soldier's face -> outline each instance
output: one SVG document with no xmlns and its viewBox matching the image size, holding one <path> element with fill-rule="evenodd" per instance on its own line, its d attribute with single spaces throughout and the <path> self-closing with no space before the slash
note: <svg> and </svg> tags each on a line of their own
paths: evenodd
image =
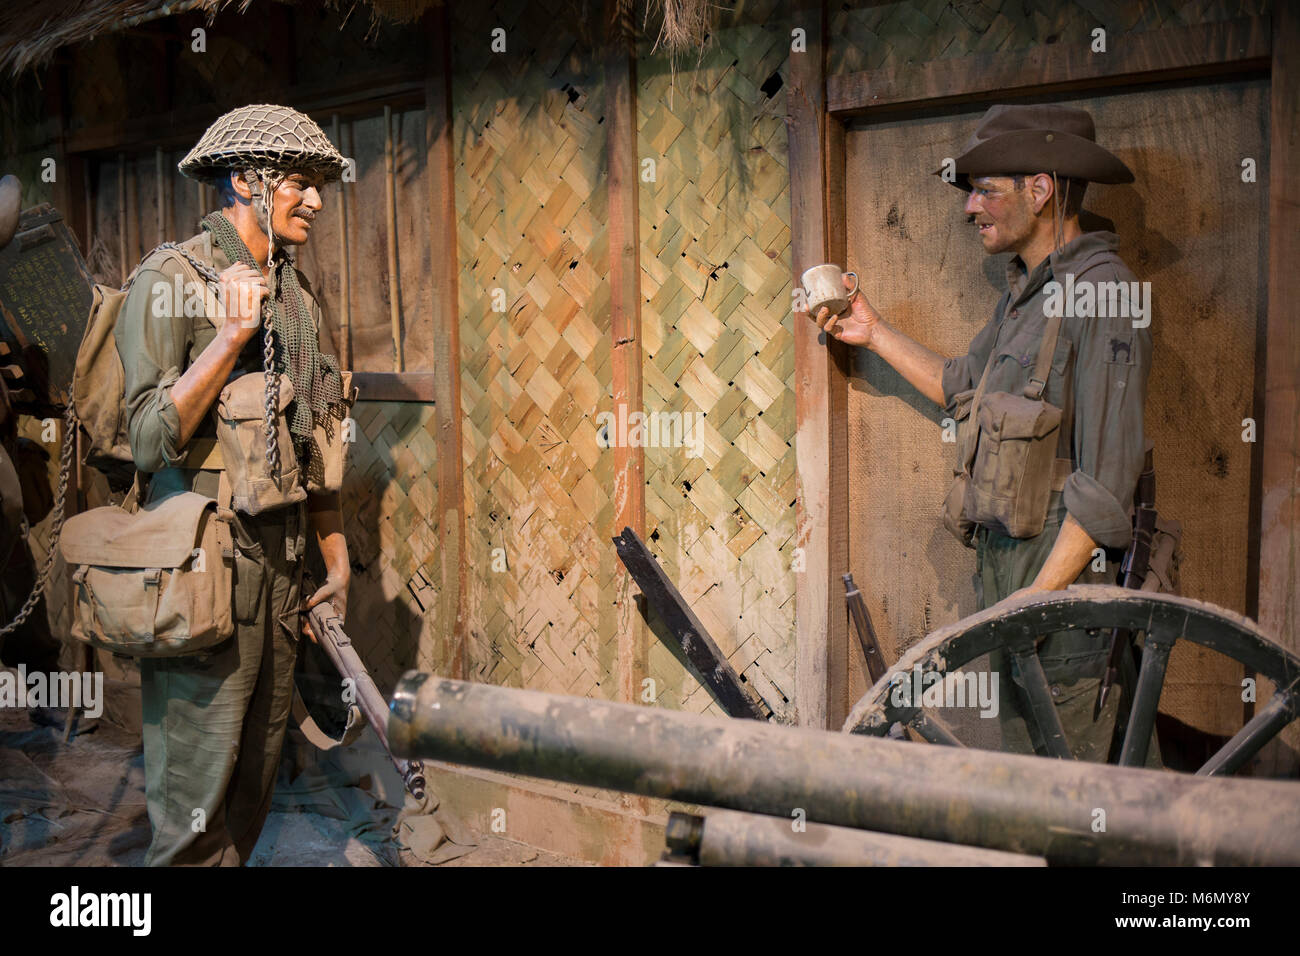
<svg viewBox="0 0 1300 956">
<path fill-rule="evenodd" d="M 323 206 L 321 194 L 323 187 L 323 179 L 319 174 L 310 172 L 291 172 L 280 184 L 274 194 L 273 228 L 279 241 L 284 244 L 300 245 L 306 243 L 316 216 Z"/>
<path fill-rule="evenodd" d="M 963 209 L 978 228 L 981 241 L 986 253 L 993 254 L 1009 251 L 1019 251 L 1021 247 L 1032 235 L 1034 222 L 1031 191 L 1027 188 L 1016 189 L 1014 179 L 1008 177 L 979 177 L 971 180 L 972 190 Z"/>
</svg>

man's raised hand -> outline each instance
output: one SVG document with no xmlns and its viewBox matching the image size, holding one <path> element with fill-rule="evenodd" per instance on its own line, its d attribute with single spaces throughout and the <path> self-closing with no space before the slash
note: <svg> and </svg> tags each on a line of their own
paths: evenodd
<svg viewBox="0 0 1300 956">
<path fill-rule="evenodd" d="M 261 325 L 261 304 L 269 291 L 265 277 L 258 271 L 242 263 L 235 263 L 220 273 L 219 277 L 226 318 L 222 331 L 235 344 L 240 346 L 254 336 Z"/>
<path fill-rule="evenodd" d="M 852 297 L 847 315 L 832 315 L 827 307 L 821 308 L 814 319 L 819 328 L 825 331 L 828 335 L 848 344 L 870 348 L 873 334 L 881 319 L 860 290 Z M 853 284 L 846 275 L 844 281 L 845 289 L 853 289 Z"/>
</svg>

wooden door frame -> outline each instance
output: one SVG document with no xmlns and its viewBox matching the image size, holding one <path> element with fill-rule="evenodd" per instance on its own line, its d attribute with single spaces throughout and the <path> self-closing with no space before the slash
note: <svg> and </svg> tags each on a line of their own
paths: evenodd
<svg viewBox="0 0 1300 956">
<path fill-rule="evenodd" d="M 1218 76 L 1264 75 L 1270 78 L 1268 303 L 1257 377 L 1259 440 L 1253 462 L 1247 612 L 1289 649 L 1300 650 L 1297 622 L 1300 583 L 1300 330 L 1289 304 L 1300 297 L 1300 147 L 1300 69 L 1285 62 L 1281 52 L 1300 46 L 1300 13 L 1284 3 L 1272 15 L 1108 38 L 1109 53 L 1096 55 L 1075 43 L 829 76 L 826 72 L 827 3 L 795 3 L 794 23 L 807 31 L 806 53 L 792 53 L 788 117 L 793 273 L 796 286 L 803 270 L 820 262 L 842 262 L 846 251 L 845 154 L 847 123 L 863 116 L 901 116 L 952 104 L 1011 101 L 1050 92 L 1068 95 Z M 848 641 L 840 575 L 848 570 L 848 349 L 822 335 L 801 314 L 795 324 L 796 457 L 798 480 L 796 578 L 797 702 L 801 724 L 838 729 L 848 711 Z"/>
</svg>

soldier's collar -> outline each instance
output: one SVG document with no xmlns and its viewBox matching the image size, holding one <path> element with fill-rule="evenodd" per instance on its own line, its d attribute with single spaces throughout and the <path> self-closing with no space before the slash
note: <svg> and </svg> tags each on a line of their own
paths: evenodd
<svg viewBox="0 0 1300 956">
<path fill-rule="evenodd" d="M 1080 271 L 1083 264 L 1097 254 L 1117 251 L 1119 244 L 1118 236 L 1105 230 L 1084 233 L 1047 256 L 1031 271 L 1027 272 L 1023 261 L 1018 254 L 1011 257 L 1006 266 L 1006 274 L 1013 301 L 1017 301 L 1034 292 L 1051 279 Z"/>
</svg>

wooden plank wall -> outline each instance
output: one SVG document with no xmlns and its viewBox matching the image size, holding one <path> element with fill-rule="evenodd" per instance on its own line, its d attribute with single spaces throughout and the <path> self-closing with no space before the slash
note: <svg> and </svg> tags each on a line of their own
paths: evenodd
<svg viewBox="0 0 1300 956">
<path fill-rule="evenodd" d="M 858 2 L 830 4 L 828 75 L 833 75 L 963 57 L 973 54 L 1022 50 L 1063 41 L 1086 42 L 1096 26 L 1123 35 L 1165 28 L 1218 22 L 1269 13 L 1273 0 L 1063 0 L 1047 3 L 1027 3 L 1022 0 L 968 0 L 960 3 L 932 0 L 901 2 Z"/>
</svg>

